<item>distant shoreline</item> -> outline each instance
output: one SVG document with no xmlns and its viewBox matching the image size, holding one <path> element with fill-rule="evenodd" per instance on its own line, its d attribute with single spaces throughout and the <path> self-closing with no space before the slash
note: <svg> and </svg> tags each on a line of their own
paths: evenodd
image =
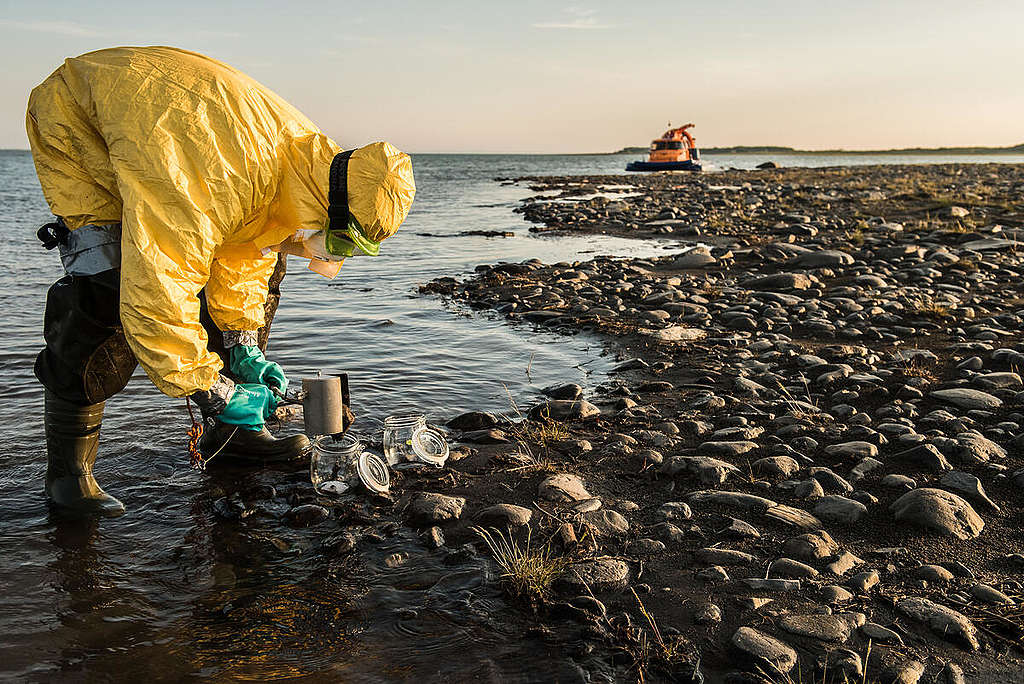
<svg viewBox="0 0 1024 684">
<path fill-rule="evenodd" d="M 819 150 L 801 150 L 789 147 L 777 146 L 740 146 L 699 148 L 702 153 L 723 155 L 734 154 L 819 155 L 817 156 L 841 155 L 877 156 L 882 155 L 942 155 L 961 154 L 988 155 L 1011 154 L 1024 154 L 1024 143 L 1015 146 L 1003 147 L 957 147 L 935 148 L 906 148 L 879 150 L 849 150 L 841 149 Z M 617 151 L 605 154 L 642 154 L 648 151 L 649 147 L 626 147 Z"/>
</svg>

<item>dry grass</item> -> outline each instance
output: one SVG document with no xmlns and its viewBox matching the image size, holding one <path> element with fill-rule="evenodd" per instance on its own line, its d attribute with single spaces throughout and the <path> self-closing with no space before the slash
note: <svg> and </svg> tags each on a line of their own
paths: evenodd
<svg viewBox="0 0 1024 684">
<path fill-rule="evenodd" d="M 961 271 L 965 273 L 974 273 L 980 271 L 980 264 L 977 260 L 969 258 L 964 258 L 959 261 L 951 265 L 950 268 Z"/>
<path fill-rule="evenodd" d="M 930 383 L 936 382 L 939 378 L 935 372 L 934 362 L 925 361 L 920 357 L 915 357 L 904 363 L 900 364 L 899 369 L 902 374 L 906 377 L 914 377 L 924 379 Z"/>
<path fill-rule="evenodd" d="M 501 583 L 508 593 L 514 597 L 532 600 L 545 597 L 549 592 L 554 581 L 563 573 L 569 562 L 566 558 L 552 555 L 549 545 L 539 549 L 531 546 L 532 532 L 528 530 L 526 541 L 520 544 L 509 531 L 507 535 L 496 529 L 488 530 L 474 526 L 469 528 L 484 541 L 501 571 Z"/>
<path fill-rule="evenodd" d="M 951 306 L 930 300 L 925 300 L 918 303 L 911 309 L 912 313 L 923 317 L 937 319 L 942 319 L 951 315 Z"/>
<path fill-rule="evenodd" d="M 554 467 L 548 459 L 553 445 L 570 438 L 572 434 L 564 423 L 552 420 L 544 415 L 540 421 L 530 421 L 520 410 L 507 387 L 506 388 L 511 411 L 517 419 L 509 425 L 507 432 L 518 449 L 514 459 L 518 462 L 517 469 L 525 469 L 547 471 Z"/>
</svg>

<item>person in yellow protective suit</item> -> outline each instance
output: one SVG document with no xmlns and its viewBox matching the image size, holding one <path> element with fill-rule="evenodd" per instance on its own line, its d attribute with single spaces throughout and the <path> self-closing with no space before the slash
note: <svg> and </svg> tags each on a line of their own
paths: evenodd
<svg viewBox="0 0 1024 684">
<path fill-rule="evenodd" d="M 220 447 L 233 432 L 227 451 L 259 461 L 297 457 L 309 443 L 303 436 L 275 441 L 263 425 L 288 385 L 282 369 L 263 356 L 285 252 L 307 257 L 312 270 L 332 278 L 348 255 L 377 255 L 381 241 L 394 234 L 409 212 L 415 191 L 410 158 L 384 141 L 345 151 L 281 97 L 234 68 L 202 55 L 168 47 L 120 47 L 70 58 L 31 93 L 27 114 L 27 130 L 40 184 L 56 220 L 38 230 L 45 247 L 59 249 L 66 274 L 49 290 L 43 330 L 47 345 L 36 360 L 35 373 L 45 388 L 45 422 L 48 457 L 46 491 L 52 502 L 70 509 L 112 515 L 123 513 L 123 505 L 100 488 L 92 474 L 104 401 L 124 387 L 138 361 L 159 390 L 172 397 L 192 397 L 211 426 L 201 446 L 206 453 Z M 226 364 L 212 349 L 225 349 Z M 204 328 L 200 309 L 212 323 Z"/>
</svg>

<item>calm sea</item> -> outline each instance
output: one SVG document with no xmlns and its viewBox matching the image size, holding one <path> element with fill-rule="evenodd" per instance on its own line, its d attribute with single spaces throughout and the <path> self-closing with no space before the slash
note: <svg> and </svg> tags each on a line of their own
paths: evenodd
<svg viewBox="0 0 1024 684">
<path fill-rule="evenodd" d="M 72 524 L 50 516 L 42 494 L 45 454 L 41 421 L 42 393 L 30 370 L 39 346 L 46 288 L 61 275 L 58 256 L 41 248 L 33 233 L 49 217 L 28 152 L 0 151 L 0 225 L 8 248 L 0 278 L 0 308 L 4 313 L 3 345 L 0 349 L 0 395 L 4 399 L 0 466 L 0 679 L 130 679 L 179 680 L 185 676 L 257 679 L 318 673 L 347 681 L 433 680 L 442 675 L 458 678 L 492 671 L 499 680 L 528 681 L 564 667 L 569 682 L 582 665 L 543 659 L 534 646 L 517 642 L 513 626 L 492 618 L 502 600 L 484 580 L 483 564 L 454 570 L 420 548 L 416 561 L 397 569 L 382 564 L 387 554 L 417 546 L 402 536 L 364 553 L 372 571 L 355 581 L 329 569 L 315 549 L 321 530 L 279 531 L 277 523 L 222 523 L 212 513 L 210 502 L 238 483 L 189 469 L 184 452 L 187 418 L 182 401 L 162 397 L 140 372 L 125 392 L 109 401 L 97 470 L 103 486 L 126 503 L 129 514 L 112 522 Z M 508 327 L 501 320 L 447 308 L 437 298 L 417 296 L 416 287 L 440 276 L 463 276 L 478 264 L 539 258 L 549 262 L 608 254 L 649 256 L 678 243 L 641 243 L 605 237 L 552 238 L 532 235 L 513 208 L 530 190 L 493 181 L 499 176 L 619 173 L 631 156 L 425 155 L 413 157 L 418 187 L 415 207 L 399 234 L 386 242 L 378 259 L 349 259 L 337 280 L 328 282 L 292 261 L 268 354 L 297 380 L 318 370 L 350 372 L 358 427 L 367 428 L 390 413 L 415 409 L 438 421 L 467 410 L 504 410 L 510 393 L 520 402 L 553 382 L 596 383 L 610 363 L 592 339 L 532 333 Z M 727 157 L 705 159 L 711 166 L 749 168 L 769 158 L 786 165 L 971 162 L 979 159 L 929 157 Z M 513 238 L 452 237 L 458 232 L 481 229 L 514 232 Z M 982 157 L 979 161 L 1024 163 L 1024 158 Z M 490 665 L 478 670 L 483 653 Z"/>
</svg>

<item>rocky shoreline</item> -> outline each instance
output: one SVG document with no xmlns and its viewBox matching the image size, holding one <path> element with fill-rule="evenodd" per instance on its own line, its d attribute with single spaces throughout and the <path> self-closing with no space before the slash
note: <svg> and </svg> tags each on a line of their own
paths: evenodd
<svg viewBox="0 0 1024 684">
<path fill-rule="evenodd" d="M 526 633 L 559 641 L 580 657 L 600 657 L 645 681 L 688 681 L 695 665 L 730 681 L 1017 681 L 1023 667 L 1024 439 L 1024 254 L 1018 248 L 1024 217 L 1024 167 L 981 164 L 733 171 L 719 174 L 516 179 L 538 193 L 520 208 L 537 232 L 605 233 L 640 238 L 681 238 L 694 246 L 654 259 L 603 258 L 569 264 L 522 263 L 481 266 L 469 280 L 439 279 L 421 289 L 524 326 L 598 336 L 622 361 L 606 383 L 547 388 L 551 400 L 512 417 L 470 413 L 449 422 L 454 437 L 468 444 L 443 473 L 408 476 L 405 495 L 394 505 L 431 545 L 468 543 L 502 557 L 481 535 L 496 530 L 525 550 L 527 529 L 536 561 L 549 572 L 533 585 L 506 576 L 509 593 L 520 602 Z"/>
</svg>

